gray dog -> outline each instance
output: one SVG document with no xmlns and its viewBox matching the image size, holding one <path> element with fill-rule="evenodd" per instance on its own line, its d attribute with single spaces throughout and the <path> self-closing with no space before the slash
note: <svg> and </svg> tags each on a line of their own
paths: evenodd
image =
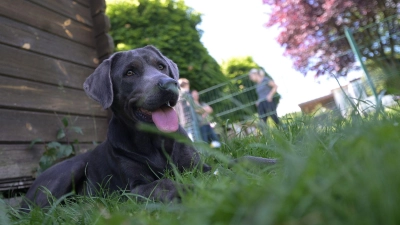
<svg viewBox="0 0 400 225">
<path fill-rule="evenodd" d="M 36 180 L 26 194 L 26 200 L 22 205 L 22 209 L 27 209 L 29 204 L 35 204 L 41 207 L 48 206 L 49 204 L 45 189 L 49 190 L 55 198 L 59 198 L 68 193 L 73 192 L 80 194 L 96 194 L 101 190 L 110 192 L 126 190 L 144 197 L 161 201 L 170 201 L 179 196 L 179 185 L 171 180 L 161 178 L 166 170 L 170 170 L 173 164 L 180 172 L 191 169 L 198 168 L 205 172 L 210 170 L 209 166 L 200 162 L 199 154 L 191 145 L 178 142 L 161 134 L 149 133 L 137 128 L 138 123 L 154 124 L 161 132 L 173 132 L 188 136 L 179 124 L 177 115 L 172 107 L 178 102 L 178 83 L 179 73 L 176 64 L 162 54 L 153 46 L 146 47 L 124 52 L 115 53 L 108 59 L 102 62 L 84 83 L 84 89 L 89 96 L 100 103 L 105 108 L 111 108 L 113 116 L 110 122 L 106 140 L 92 151 L 79 155 L 55 165 L 43 172 Z"/>
</svg>

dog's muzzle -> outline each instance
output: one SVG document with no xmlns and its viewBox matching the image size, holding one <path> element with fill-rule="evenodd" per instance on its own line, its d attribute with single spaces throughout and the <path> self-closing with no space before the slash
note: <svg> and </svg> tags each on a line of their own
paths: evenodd
<svg viewBox="0 0 400 225">
<path fill-rule="evenodd" d="M 179 94 L 179 88 L 178 83 L 177 81 L 173 79 L 168 77 L 169 78 L 161 78 L 158 83 L 158 86 L 161 91 L 165 92 L 169 92 L 173 93 L 177 95 Z"/>
<path fill-rule="evenodd" d="M 179 93 L 178 84 L 176 80 L 166 77 L 159 80 L 157 84 L 161 94 L 160 99 L 160 105 L 155 108 L 149 108 L 147 109 L 140 107 L 135 110 L 134 114 L 136 118 L 143 122 L 154 123 L 158 129 L 164 132 L 175 132 L 179 127 L 178 117 L 176 112 L 172 107 L 176 105 L 178 98 Z"/>
<path fill-rule="evenodd" d="M 154 123 L 159 130 L 165 132 L 173 132 L 177 131 L 179 127 L 179 123 L 177 114 L 173 108 L 165 104 L 166 105 L 163 105 L 159 108 L 153 111 L 145 110 L 147 109 L 141 108 L 137 109 L 134 113 L 136 118 L 143 122 Z"/>
</svg>

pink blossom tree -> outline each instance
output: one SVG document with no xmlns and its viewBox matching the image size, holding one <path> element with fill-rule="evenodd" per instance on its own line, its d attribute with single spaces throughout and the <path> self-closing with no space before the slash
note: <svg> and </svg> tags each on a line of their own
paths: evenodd
<svg viewBox="0 0 400 225">
<path fill-rule="evenodd" d="M 271 6 L 271 10 L 270 18 L 266 25 L 270 27 L 273 26 L 278 26 L 280 30 L 277 40 L 285 49 L 284 54 L 292 58 L 294 63 L 294 68 L 305 74 L 310 71 L 314 71 L 316 76 L 331 73 L 337 75 L 346 75 L 349 69 L 353 68 L 355 60 L 348 43 L 344 35 L 344 28 L 348 27 L 356 30 L 365 26 L 382 21 L 383 19 L 400 13 L 400 0 L 263 0 L 263 3 Z M 395 60 L 397 65 L 399 61 L 397 57 L 400 50 L 399 37 L 399 16 L 387 21 L 381 25 L 377 25 L 373 28 L 367 29 L 357 35 L 356 40 L 359 45 L 363 46 L 362 53 L 366 59 L 373 59 L 382 58 L 388 62 Z M 384 32 L 381 30 L 384 25 L 386 27 Z"/>
</svg>

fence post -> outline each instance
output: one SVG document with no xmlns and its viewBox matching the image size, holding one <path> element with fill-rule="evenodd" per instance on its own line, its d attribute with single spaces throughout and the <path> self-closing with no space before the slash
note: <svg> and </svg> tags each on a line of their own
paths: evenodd
<svg viewBox="0 0 400 225">
<path fill-rule="evenodd" d="M 361 66 L 361 67 L 365 74 L 369 85 L 370 86 L 375 97 L 376 102 L 377 106 L 380 106 L 380 104 L 377 92 L 375 86 L 365 65 L 363 61 L 362 62 L 361 54 L 357 45 L 354 40 L 354 38 L 352 32 L 346 26 L 345 30 L 345 34 L 347 39 L 356 58 L 359 62 Z"/>
</svg>

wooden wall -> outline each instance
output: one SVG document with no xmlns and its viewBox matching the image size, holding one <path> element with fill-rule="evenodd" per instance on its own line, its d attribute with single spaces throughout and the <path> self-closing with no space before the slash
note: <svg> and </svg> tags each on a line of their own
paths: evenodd
<svg viewBox="0 0 400 225">
<path fill-rule="evenodd" d="M 87 97 L 82 87 L 84 80 L 90 75 L 101 60 L 108 57 L 113 51 L 112 40 L 108 34 L 109 22 L 104 14 L 105 6 L 104 0 L 0 0 L 0 190 L 28 187 L 33 179 L 32 175 L 37 167 L 39 159 L 43 151 L 43 144 L 35 145 L 33 149 L 28 148 L 31 141 L 39 138 L 45 143 L 56 140 L 57 130 L 62 126 L 61 119 L 68 116 L 75 126 L 82 128 L 83 135 L 75 134 L 69 139 L 78 139 L 81 144 L 80 148 L 84 151 L 93 147 L 93 142 L 102 142 L 105 138 L 108 124 L 107 111 L 101 109 L 100 105 Z"/>
</svg>

